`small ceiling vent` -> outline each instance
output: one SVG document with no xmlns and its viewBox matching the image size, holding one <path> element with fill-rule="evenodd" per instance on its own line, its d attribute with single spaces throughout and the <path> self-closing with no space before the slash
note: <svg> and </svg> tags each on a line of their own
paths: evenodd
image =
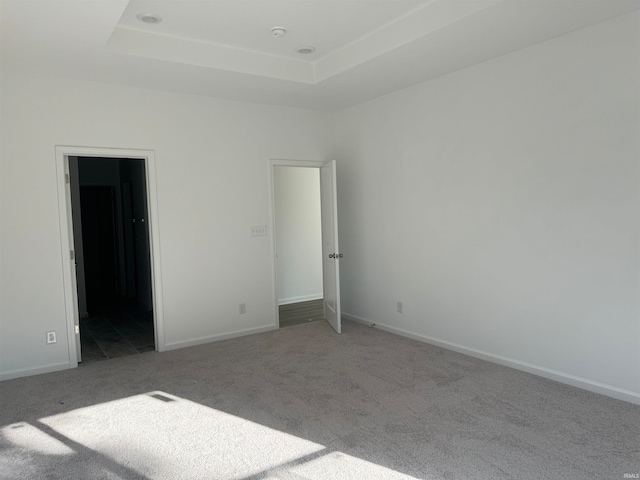
<svg viewBox="0 0 640 480">
<path fill-rule="evenodd" d="M 316 50 L 315 47 L 311 46 L 305 46 L 301 47 L 296 50 L 299 54 L 303 54 L 304 55 L 313 53 Z"/>
<path fill-rule="evenodd" d="M 152 13 L 141 13 L 136 16 L 138 20 L 144 23 L 151 24 L 157 24 L 161 22 L 163 18 L 156 14 Z"/>
</svg>

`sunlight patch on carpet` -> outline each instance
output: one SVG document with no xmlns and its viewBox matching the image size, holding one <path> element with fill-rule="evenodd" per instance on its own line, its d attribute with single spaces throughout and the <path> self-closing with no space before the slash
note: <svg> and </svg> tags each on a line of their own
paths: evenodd
<svg viewBox="0 0 640 480">
<path fill-rule="evenodd" d="M 2 439 L 14 455 L 14 467 L 30 465 L 31 475 L 37 475 L 39 459 L 65 455 L 68 460 L 83 466 L 87 478 L 123 478 L 162 479 L 171 478 L 208 479 L 215 478 L 239 480 L 254 478 L 281 480 L 294 478 L 308 480 L 353 479 L 408 480 L 414 478 L 370 462 L 328 449 L 323 445 L 163 392 L 156 391 L 78 409 L 44 418 L 32 424 L 18 423 L 0 429 Z"/>
<path fill-rule="evenodd" d="M 48 435 L 36 427 L 26 423 L 22 422 L 6 426 L 0 429 L 0 435 L 7 441 L 19 448 L 25 449 L 37 454 L 46 455 L 69 455 L 74 453 L 74 450 L 66 445 L 62 442 Z"/>
<path fill-rule="evenodd" d="M 221 478 L 238 479 L 322 450 L 323 446 L 163 392 L 153 392 L 88 407 L 42 419 L 41 422 L 70 440 L 109 458 L 145 476 L 152 478 L 193 478 L 206 477 L 205 472 L 213 473 Z"/>
<path fill-rule="evenodd" d="M 265 480 L 345 480 L 415 480 L 415 478 L 390 469 L 340 452 L 330 452 L 317 458 L 289 467 L 265 477 Z"/>
</svg>

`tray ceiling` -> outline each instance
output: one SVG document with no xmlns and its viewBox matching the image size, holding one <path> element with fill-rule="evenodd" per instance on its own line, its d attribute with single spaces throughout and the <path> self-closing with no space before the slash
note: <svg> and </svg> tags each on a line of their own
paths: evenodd
<svg viewBox="0 0 640 480">
<path fill-rule="evenodd" d="M 3 63 L 51 75 L 247 101 L 333 111 L 502 55 L 640 8 L 640 0 L 201 0 L 39 0 L 0 0 L 0 43 Z M 136 16 L 151 13 L 163 18 L 157 25 L 141 22 Z M 270 29 L 283 26 L 287 35 L 275 37 Z M 303 55 L 296 50 L 310 45 L 316 51 Z"/>
</svg>

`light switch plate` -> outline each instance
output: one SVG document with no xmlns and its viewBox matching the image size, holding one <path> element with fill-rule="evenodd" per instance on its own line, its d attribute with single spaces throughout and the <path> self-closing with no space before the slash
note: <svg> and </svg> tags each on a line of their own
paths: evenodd
<svg viewBox="0 0 640 480">
<path fill-rule="evenodd" d="M 267 225 L 252 225 L 250 231 L 250 235 L 253 236 L 266 236 L 267 234 Z"/>
</svg>

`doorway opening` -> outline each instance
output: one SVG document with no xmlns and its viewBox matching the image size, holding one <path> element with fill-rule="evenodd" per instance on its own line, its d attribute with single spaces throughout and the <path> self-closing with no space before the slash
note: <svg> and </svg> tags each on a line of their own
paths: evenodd
<svg viewBox="0 0 640 480">
<path fill-rule="evenodd" d="M 73 230 L 79 333 L 80 337 L 78 359 L 84 363 L 142 353 L 155 350 L 156 346 L 152 290 L 151 256 L 148 214 L 145 160 L 137 158 L 119 158 L 68 156 L 69 170 L 71 213 Z"/>
<path fill-rule="evenodd" d="M 272 225 L 273 229 L 273 261 L 276 328 L 290 326 L 324 319 L 337 333 L 341 332 L 339 261 L 343 256 L 338 250 L 338 227 L 337 216 L 336 161 L 327 162 L 284 160 L 270 160 Z"/>
<path fill-rule="evenodd" d="M 323 305 L 322 244 L 320 181 L 319 168 L 288 166 L 273 166 L 273 177 L 275 222 L 275 232 L 277 240 L 277 294 L 280 328 L 321 320 L 324 318 Z"/>
</svg>

